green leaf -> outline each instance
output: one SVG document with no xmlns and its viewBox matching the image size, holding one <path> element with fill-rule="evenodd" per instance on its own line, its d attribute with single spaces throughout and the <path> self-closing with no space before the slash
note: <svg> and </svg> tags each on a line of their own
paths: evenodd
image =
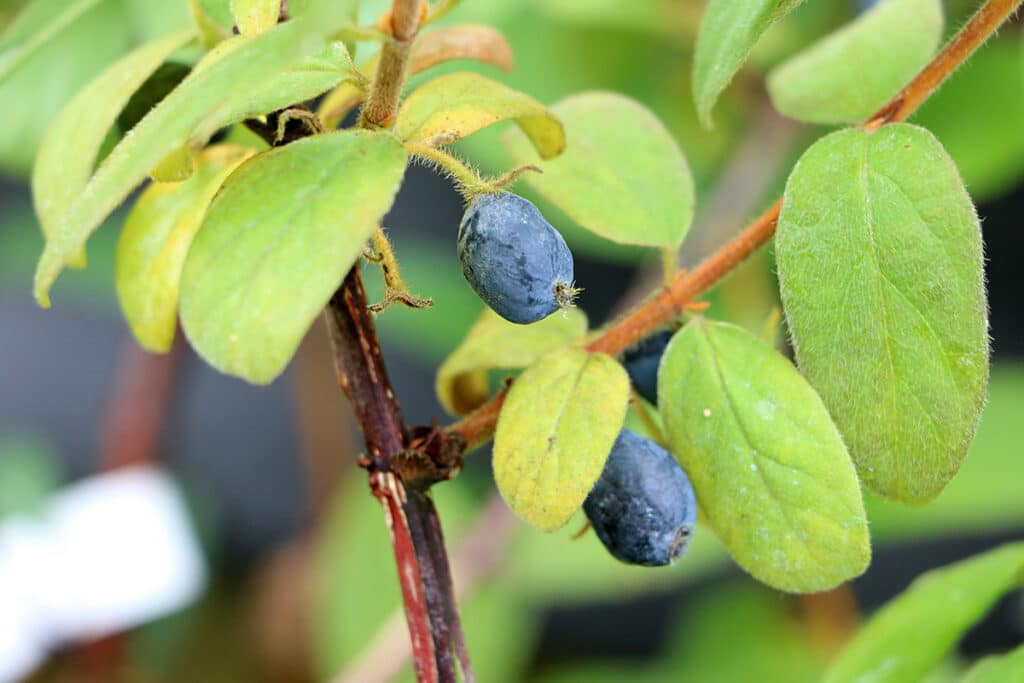
<svg viewBox="0 0 1024 683">
<path fill-rule="evenodd" d="M 317 9 L 253 38 L 239 38 L 244 42 L 211 63 L 197 68 L 126 136 L 103 162 L 49 240 L 37 267 L 34 292 L 36 298 L 42 306 L 49 306 L 48 291 L 70 257 L 81 249 L 89 235 L 102 221 L 161 160 L 193 138 L 205 139 L 217 129 L 239 118 L 280 107 L 296 100 L 280 103 L 284 95 L 294 95 L 297 90 L 270 90 L 274 86 L 281 87 L 281 73 L 323 47 L 323 41 L 338 25 L 337 10 L 329 0 L 322 0 Z M 258 103 L 271 108 L 256 112 Z"/>
<path fill-rule="evenodd" d="M 549 354 L 528 368 L 512 386 L 499 417 L 494 442 L 493 468 L 496 482 L 504 499 L 515 513 L 543 531 L 552 531 L 564 525 L 578 510 L 599 476 L 624 421 L 629 399 L 629 379 L 624 369 L 611 357 L 578 349 L 560 349 Z"/>
<path fill-rule="evenodd" d="M 985 657 L 970 669 L 966 676 L 962 679 L 962 683 L 1005 683 L 1024 680 L 1024 645 L 1004 655 Z"/>
<path fill-rule="evenodd" d="M 180 309 L 183 328 L 194 348 L 215 368 L 258 384 L 269 383 L 283 370 L 310 325 L 364 249 L 367 240 L 390 207 L 407 163 L 403 147 L 389 132 L 345 131 L 306 138 L 251 158 L 230 176 L 210 207 L 204 223 L 194 239 L 182 273 Z"/>
<path fill-rule="evenodd" d="M 711 111 L 719 96 L 745 61 L 754 45 L 769 26 L 799 5 L 803 0 L 710 0 L 702 20 L 695 49 L 692 83 L 698 114 L 705 127 L 711 127 Z"/>
<path fill-rule="evenodd" d="M 33 200 L 43 233 L 48 237 L 55 233 L 71 207 L 82 194 L 95 165 L 106 135 L 135 92 L 163 63 L 167 57 L 194 38 L 194 31 L 186 30 L 175 33 L 142 46 L 111 65 L 72 99 L 49 128 L 41 144 L 32 175 Z M 73 260 L 74 265 L 84 265 L 84 251 L 80 250 Z"/>
<path fill-rule="evenodd" d="M 696 319 L 675 335 L 666 350 L 659 371 L 659 404 L 673 452 L 680 458 L 693 483 L 701 511 L 736 561 L 757 579 L 787 592 L 825 591 L 864 572 L 870 557 L 868 530 L 857 477 L 840 436 L 820 399 L 794 367 L 768 344 L 737 326 Z"/>
<path fill-rule="evenodd" d="M 404 103 L 399 111 L 395 127 L 396 131 L 403 140 L 419 142 L 432 146 L 446 145 L 501 121 L 514 120 L 536 149 L 541 158 L 550 160 L 565 149 L 565 138 L 562 125 L 553 113 L 531 97 L 490 79 L 473 73 L 459 72 L 435 78 L 414 91 Z"/>
<path fill-rule="evenodd" d="M 222 145 L 208 148 L 199 156 L 196 173 L 187 181 L 180 183 L 154 183 L 139 197 L 127 218 L 119 241 L 115 258 L 115 286 L 124 315 L 140 344 L 151 351 L 164 352 L 170 350 L 176 329 L 179 283 L 186 256 L 193 238 L 203 220 L 210 202 L 229 174 L 252 153 L 250 149 Z"/>
<path fill-rule="evenodd" d="M 265 32 L 277 24 L 281 9 L 281 0 L 231 0 L 230 5 L 233 16 L 240 33 L 244 36 L 250 36 Z"/>
<path fill-rule="evenodd" d="M 788 180 L 775 242 L 780 290 L 799 366 L 825 402 L 845 439 L 864 485 L 882 496 L 918 505 L 936 497 L 958 470 L 973 439 L 985 395 L 988 372 L 987 314 L 982 271 L 981 236 L 977 217 L 952 161 L 928 130 L 906 124 L 894 124 L 869 134 L 859 130 L 839 131 L 820 140 L 804 154 Z"/>
<path fill-rule="evenodd" d="M 436 392 L 443 406 L 452 414 L 466 414 L 483 403 L 490 397 L 488 371 L 494 369 L 514 369 L 529 366 L 547 353 L 581 338 L 587 331 L 587 316 L 578 309 L 573 308 L 530 325 L 520 325 L 508 322 L 489 309 L 483 311 L 460 345 L 440 366 L 436 380 Z"/>
<path fill-rule="evenodd" d="M 22 9 L 0 37 L 0 82 L 4 81 L 21 64 L 33 54 L 47 44 L 51 39 L 97 4 L 99 0 L 35 0 Z"/>
<path fill-rule="evenodd" d="M 978 621 L 1004 594 L 1020 585 L 1024 579 L 1024 544 L 1017 543 L 1004 546 L 980 555 L 922 575 L 903 593 L 879 610 L 844 649 L 831 667 L 825 679 L 826 683 L 838 683 L 870 681 L 874 683 L 901 683 L 920 680 L 940 663 L 972 624 Z"/>
<path fill-rule="evenodd" d="M 943 13 L 941 0 L 882 0 L 851 23 L 791 58 L 770 73 L 766 82 L 775 108 L 791 118 L 814 123 L 854 123 L 867 119 L 901 89 L 933 56 L 943 35 Z"/>
<path fill-rule="evenodd" d="M 687 161 L 672 136 L 652 113 L 637 101 L 613 93 L 593 92 L 570 97 L 551 108 L 566 128 L 567 150 L 556 159 L 540 164 L 544 174 L 526 174 L 523 179 L 584 228 L 604 238 L 618 243 L 675 248 L 681 243 L 691 225 L 694 209 L 694 183 Z M 513 160 L 519 164 L 537 163 L 538 159 L 520 132 L 511 129 L 501 137 Z"/>
</svg>

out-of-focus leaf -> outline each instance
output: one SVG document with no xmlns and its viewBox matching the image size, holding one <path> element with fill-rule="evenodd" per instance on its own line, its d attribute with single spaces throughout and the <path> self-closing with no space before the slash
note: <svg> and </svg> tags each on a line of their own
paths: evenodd
<svg viewBox="0 0 1024 683">
<path fill-rule="evenodd" d="M 553 315 L 531 325 L 520 325 L 508 322 L 489 309 L 483 311 L 462 342 L 437 370 L 436 391 L 443 406 L 452 414 L 465 414 L 485 402 L 490 395 L 488 371 L 494 369 L 514 369 L 529 366 L 550 351 L 568 344 L 582 337 L 587 332 L 587 318 L 581 310 L 573 308 L 560 315 Z"/>
<path fill-rule="evenodd" d="M 493 464 L 495 479 L 500 492 L 514 512 L 543 531 L 552 531 L 564 525 L 581 506 L 600 474 L 625 418 L 629 395 L 629 379 L 623 367 L 608 356 L 577 349 L 561 349 L 552 352 L 528 368 L 513 385 L 503 406 L 495 432 Z"/>
<path fill-rule="evenodd" d="M 1005 32 L 988 43 L 972 56 L 967 66 L 959 70 L 936 92 L 931 95 L 914 119 L 939 139 L 955 162 L 973 199 L 977 202 L 1009 190 L 1024 176 L 1024 134 L 1017 122 L 1024 120 L 1024 45 L 1017 33 Z"/>
<path fill-rule="evenodd" d="M 6 436 L 0 438 L 0 523 L 9 515 L 30 515 L 41 511 L 48 496 L 59 488 L 62 482 L 62 474 L 57 460 L 52 452 L 42 444 L 32 439 Z"/>
<path fill-rule="evenodd" d="M 235 115 L 245 116 L 254 101 L 254 93 L 266 95 L 267 84 L 274 85 L 276 76 L 323 47 L 323 41 L 339 24 L 337 10 L 329 0 L 321 0 L 315 12 L 311 11 L 300 18 L 279 25 L 267 32 L 249 39 L 203 68 L 197 67 L 188 78 L 141 121 L 118 145 L 104 161 L 48 241 L 36 270 L 35 295 L 41 305 L 49 305 L 48 291 L 70 257 L 79 251 L 99 224 L 166 155 L 185 144 L 193 136 L 204 138 L 218 128 L 233 121 Z"/>
<path fill-rule="evenodd" d="M 812 592 L 829 589 L 864 572 L 870 558 L 868 530 L 857 476 L 840 436 L 819 397 L 790 363 L 767 343 L 736 326 L 696 319 L 675 335 L 666 350 L 659 369 L 658 398 L 672 451 L 679 457 L 694 484 L 700 510 L 738 563 L 754 577 L 774 587 L 791 592 Z"/>
<path fill-rule="evenodd" d="M 707 128 L 711 126 L 711 110 L 719 96 L 745 61 L 752 47 L 768 27 L 800 4 L 803 0 L 748 0 L 741 2 L 734 0 L 710 0 L 705 11 L 696 45 L 693 66 L 693 90 L 700 119 Z"/>
<path fill-rule="evenodd" d="M 565 138 L 562 124 L 548 109 L 529 96 L 482 76 L 467 72 L 462 72 L 439 77 L 416 89 L 403 104 L 398 114 L 395 129 L 402 139 L 437 146 L 448 144 L 501 121 L 514 120 L 536 149 L 541 158 L 550 160 L 565 149 Z"/>
<path fill-rule="evenodd" d="M 241 35 L 246 36 L 256 35 L 270 29 L 277 23 L 281 8 L 281 0 L 230 0 L 231 10 L 237 26 Z"/>
<path fill-rule="evenodd" d="M 203 151 L 198 160 L 196 173 L 187 181 L 180 183 L 154 183 L 136 201 L 127 219 L 118 244 L 115 265 L 115 283 L 122 310 L 135 336 L 144 348 L 158 352 L 168 351 L 172 344 L 177 323 L 178 295 L 181 272 L 193 237 L 203 221 L 208 205 L 227 177 L 242 161 L 252 154 L 252 150 L 230 146 L 213 146 Z"/>
<path fill-rule="evenodd" d="M 903 683 L 921 679 L 942 661 L 967 629 L 984 615 L 1004 594 L 1020 585 L 1024 579 L 1024 543 L 1011 544 L 922 575 L 903 593 L 879 610 L 844 649 L 831 667 L 825 679 L 826 683 L 851 683 L 869 680 L 875 683 Z"/>
<path fill-rule="evenodd" d="M 527 174 L 524 179 L 581 226 L 609 240 L 621 243 L 676 248 L 681 243 L 691 223 L 694 209 L 694 185 L 689 166 L 679 147 L 660 121 L 640 103 L 615 93 L 595 92 L 569 97 L 553 107 L 553 111 L 564 124 L 567 142 L 566 151 L 557 158 L 541 164 L 543 174 Z M 521 132 L 510 130 L 503 135 L 503 140 L 514 161 L 519 164 L 538 163 L 538 158 Z"/>
<path fill-rule="evenodd" d="M 786 61 L 769 74 L 767 84 L 774 105 L 781 113 L 799 120 L 816 123 L 855 123 L 866 119 L 901 89 L 933 56 L 942 36 L 943 26 L 942 4 L 940 0 L 883 0 L 849 24 Z"/>
<path fill-rule="evenodd" d="M 961 679 L 961 683 L 1008 683 L 1024 680 L 1024 645 L 1009 653 L 999 656 L 989 656 L 981 660 Z"/>
<path fill-rule="evenodd" d="M 21 10 L 12 22 L 0 36 L 0 84 L 27 59 L 47 44 L 50 40 L 96 5 L 100 0 L 34 0 Z"/>
<path fill-rule="evenodd" d="M 982 269 L 981 237 L 978 218 L 951 159 L 927 130 L 907 124 L 892 124 L 870 134 L 856 129 L 838 132 L 821 139 L 804 154 L 788 180 L 775 243 L 781 294 L 800 368 L 820 394 L 843 435 L 865 486 L 881 496 L 919 505 L 936 497 L 958 470 L 973 439 L 985 394 L 988 372 L 987 314 Z"/>
<path fill-rule="evenodd" d="M 62 111 L 49 129 L 40 147 L 33 170 L 32 183 L 34 204 L 44 235 L 50 236 L 57 230 L 70 208 L 80 197 L 91 175 L 107 133 L 135 92 L 160 66 L 168 56 L 191 40 L 195 34 L 190 30 L 183 30 L 142 46 L 116 62 L 80 91 Z M 76 265 L 84 265 L 84 250 L 71 261 Z"/>
<path fill-rule="evenodd" d="M 118 2 L 103 1 L 93 7 L 65 29 L 48 41 L 44 49 L 35 52 L 0 84 L 0 103 L 20 103 L 5 107 L 3 123 L 0 127 L 0 172 L 24 178 L 30 175 L 38 147 L 49 126 L 74 94 L 131 47 L 133 36 L 128 18 L 121 12 Z"/>
<path fill-rule="evenodd" d="M 215 368 L 257 384 L 269 383 L 283 370 L 309 327 L 362 252 L 369 237 L 391 205 L 405 171 L 406 155 L 398 139 L 386 132 L 344 131 L 305 138 L 248 160 L 231 175 L 211 205 L 205 219 L 190 248 L 181 279 L 180 311 L 183 328 L 194 348 Z"/>
</svg>

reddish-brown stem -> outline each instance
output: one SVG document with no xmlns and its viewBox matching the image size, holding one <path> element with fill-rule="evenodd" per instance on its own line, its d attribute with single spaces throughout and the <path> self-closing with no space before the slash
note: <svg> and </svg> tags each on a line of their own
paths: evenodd
<svg viewBox="0 0 1024 683">
<path fill-rule="evenodd" d="M 611 325 L 587 345 L 589 351 L 617 354 L 644 338 L 673 318 L 681 314 L 689 303 L 715 285 L 748 257 L 772 238 L 782 206 L 782 199 L 778 199 L 738 235 L 693 270 L 678 272 L 671 283 Z M 989 0 L 917 76 L 861 127 L 869 132 L 885 124 L 904 120 L 918 108 L 936 88 L 958 68 L 1015 10 L 1022 0 Z M 493 434 L 504 396 L 508 390 L 507 386 L 472 413 L 446 430 L 464 439 L 467 444 L 481 445 Z"/>
</svg>

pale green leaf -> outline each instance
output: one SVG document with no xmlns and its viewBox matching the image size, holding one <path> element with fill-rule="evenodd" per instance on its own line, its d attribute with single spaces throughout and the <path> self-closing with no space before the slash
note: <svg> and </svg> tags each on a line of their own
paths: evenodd
<svg viewBox="0 0 1024 683">
<path fill-rule="evenodd" d="M 244 160 L 252 154 L 252 150 L 231 146 L 213 146 L 203 151 L 198 159 L 196 173 L 187 181 L 180 183 L 156 183 L 149 186 L 136 201 L 122 231 L 115 256 L 115 284 L 119 300 L 126 319 L 140 344 L 151 351 L 164 352 L 170 350 L 176 328 L 179 284 L 182 270 L 192 239 L 202 222 L 210 202 L 229 174 Z"/>
<path fill-rule="evenodd" d="M 702 20 L 695 49 L 692 84 L 699 117 L 706 128 L 711 126 L 711 110 L 720 95 L 743 64 L 754 45 L 769 26 L 800 4 L 803 0 L 710 0 Z"/>
<path fill-rule="evenodd" d="M 907 124 L 893 124 L 869 134 L 856 129 L 838 132 L 821 139 L 804 154 L 788 180 L 775 243 L 781 294 L 799 366 L 825 402 L 845 439 L 864 485 L 882 496 L 919 505 L 935 497 L 957 472 L 973 439 L 985 395 L 988 372 L 987 314 L 982 269 L 981 233 L 975 211 L 951 160 L 929 131 Z"/>
<path fill-rule="evenodd" d="M 4 81 L 17 67 L 38 50 L 45 46 L 47 42 L 97 4 L 99 0 L 35 0 L 25 6 L 0 36 L 0 82 Z"/>
<path fill-rule="evenodd" d="M 801 593 L 827 590 L 864 572 L 870 557 L 868 530 L 857 476 L 841 438 L 819 397 L 792 365 L 767 343 L 736 326 L 696 319 L 675 335 L 667 348 L 659 370 L 659 405 L 673 452 L 680 458 L 694 485 L 702 513 L 737 562 L 755 578 L 781 590 Z"/>
<path fill-rule="evenodd" d="M 110 66 L 72 99 L 49 128 L 41 144 L 33 170 L 32 181 L 33 199 L 43 234 L 49 237 L 57 230 L 70 208 L 81 195 L 93 170 L 106 135 L 133 94 L 171 54 L 194 38 L 194 31 L 188 30 L 172 34 L 138 48 Z M 74 259 L 76 265 L 84 265 L 84 252 Z"/>
<path fill-rule="evenodd" d="M 816 123 L 854 123 L 867 119 L 892 97 L 933 57 L 942 36 L 943 16 L 941 0 L 882 0 L 851 23 L 791 58 L 771 72 L 767 80 L 768 89 L 776 109 L 786 115 L 799 120 Z"/>
<path fill-rule="evenodd" d="M 513 65 L 512 49 L 502 34 L 491 27 L 475 25 L 458 25 L 444 27 L 419 33 L 414 42 L 410 54 L 408 70 L 411 76 L 443 62 L 460 59 L 471 59 L 496 66 L 510 72 Z M 355 82 L 347 81 L 324 97 L 317 110 L 317 114 L 325 128 L 335 128 L 362 99 L 364 94 L 362 87 Z M 371 82 L 379 62 L 379 51 L 359 67 L 360 72 Z"/>
<path fill-rule="evenodd" d="M 517 164 L 539 164 L 543 174 L 527 173 L 523 179 L 584 228 L 604 238 L 618 243 L 675 248 L 681 243 L 691 225 L 694 209 L 694 183 L 687 161 L 672 136 L 655 116 L 640 103 L 615 93 L 593 92 L 570 97 L 551 108 L 566 128 L 567 150 L 556 159 L 541 164 L 523 136 L 513 129 L 505 133 L 501 139 Z"/>
<path fill-rule="evenodd" d="M 966 676 L 962 679 L 962 683 L 1011 683 L 1015 681 L 1024 681 L 1024 645 L 1004 655 L 986 657 L 981 660 L 969 670 Z"/>
<path fill-rule="evenodd" d="M 281 9 L 281 0 L 230 0 L 230 7 L 237 26 L 241 35 L 250 36 L 265 32 L 277 24 Z"/>
<path fill-rule="evenodd" d="M 578 349 L 555 350 L 527 369 L 512 386 L 500 414 L 495 435 L 493 462 L 495 480 L 504 499 L 515 513 L 541 530 L 552 531 L 564 525 L 579 509 L 599 476 L 622 426 L 628 405 L 629 381 L 625 370 L 611 357 Z"/>
<path fill-rule="evenodd" d="M 390 207 L 404 173 L 406 158 L 400 142 L 389 133 L 346 131 L 309 137 L 254 157 L 243 164 L 231 175 L 213 202 L 188 254 L 181 280 L 180 311 L 184 331 L 197 352 L 216 368 L 258 384 L 269 383 L 283 370 L 310 325 L 364 249 L 367 240 Z"/>
<path fill-rule="evenodd" d="M 262 103 L 270 110 L 288 104 L 280 101 L 281 94 L 294 95 L 291 91 L 273 91 L 270 86 L 281 86 L 280 75 L 290 67 L 323 49 L 324 39 L 336 29 L 341 18 L 331 0 L 322 0 L 316 7 L 297 19 L 280 24 L 264 34 L 250 38 L 203 68 L 197 68 L 172 92 L 130 131 L 104 161 L 50 238 L 37 267 L 34 290 L 36 298 L 43 306 L 49 305 L 48 291 L 70 257 L 81 249 L 89 235 L 102 221 L 161 160 L 194 137 L 203 139 L 223 125 L 255 113 L 256 105 Z"/>
<path fill-rule="evenodd" d="M 190 177 L 195 169 L 195 161 L 190 147 L 187 143 L 172 151 L 151 170 L 150 176 L 154 181 L 168 183 L 182 182 Z"/>
<path fill-rule="evenodd" d="M 562 125 L 553 113 L 531 97 L 490 79 L 473 73 L 458 72 L 431 80 L 413 92 L 401 107 L 395 124 L 396 131 L 402 139 L 437 146 L 446 145 L 484 128 L 503 121 L 514 120 L 529 139 L 542 159 L 554 158 L 565 149 L 565 138 Z"/>
<path fill-rule="evenodd" d="M 1007 592 L 1021 585 L 1024 580 L 1024 544 L 1015 543 L 922 575 L 904 592 L 879 610 L 844 649 L 831 667 L 825 679 L 826 683 L 902 683 L 921 680 L 941 662 L 971 625 L 978 621 Z"/>
<path fill-rule="evenodd" d="M 530 325 L 519 325 L 506 321 L 488 308 L 483 311 L 462 342 L 438 369 L 436 380 L 436 392 L 443 406 L 452 414 L 464 414 L 481 405 L 489 396 L 488 371 L 494 369 L 514 369 L 528 366 L 549 352 L 581 338 L 587 332 L 587 318 L 581 310 L 572 307 L 560 315 L 554 315 Z"/>
</svg>

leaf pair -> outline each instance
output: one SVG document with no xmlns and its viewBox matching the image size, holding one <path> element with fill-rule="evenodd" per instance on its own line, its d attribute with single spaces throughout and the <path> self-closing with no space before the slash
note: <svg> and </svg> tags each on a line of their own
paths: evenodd
<svg viewBox="0 0 1024 683">
<path fill-rule="evenodd" d="M 58 207 L 45 209 L 50 225 L 47 244 L 36 271 L 35 296 L 40 303 L 48 306 L 48 291 L 64 266 L 80 254 L 88 236 L 117 205 L 168 155 L 188 144 L 192 138 L 204 139 L 218 128 L 240 118 L 277 109 L 300 99 L 297 91 L 279 87 L 292 81 L 274 79 L 323 48 L 325 40 L 342 20 L 331 2 L 321 1 L 297 19 L 222 49 L 220 55 L 208 58 L 124 137 L 83 187 L 82 167 L 91 166 L 77 159 L 71 184 L 65 187 L 59 152 L 61 141 L 56 138 L 49 144 L 57 146 L 44 170 L 34 176 L 34 193 L 37 206 Z M 90 118 L 99 125 L 110 117 L 112 108 L 103 103 L 106 95 L 123 99 L 130 95 L 110 70 L 89 86 L 89 97 L 76 98 L 76 107 L 55 124 L 65 129 L 75 121 Z M 143 79 L 156 68 L 157 46 L 145 46 L 133 53 L 132 64 L 143 62 L 153 69 L 133 68 L 135 79 Z M 104 139 L 107 128 L 74 131 L 91 139 L 76 143 L 90 150 L 99 150 L 95 138 Z M 95 106 L 101 109 L 95 116 L 89 110 Z M 313 83 L 319 90 L 321 81 Z"/>
</svg>

